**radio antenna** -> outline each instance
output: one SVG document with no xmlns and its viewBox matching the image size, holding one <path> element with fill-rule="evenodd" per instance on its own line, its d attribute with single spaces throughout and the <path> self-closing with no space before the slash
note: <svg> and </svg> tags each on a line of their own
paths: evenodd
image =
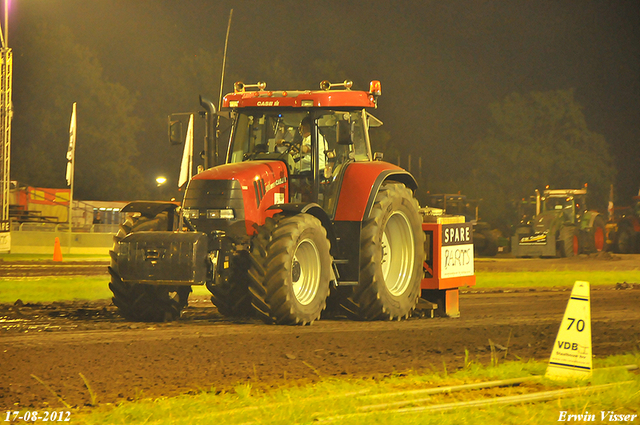
<svg viewBox="0 0 640 425">
<path fill-rule="evenodd" d="M 218 111 L 220 111 L 223 94 L 223 87 L 225 71 L 226 64 L 227 50 L 231 23 L 233 10 L 231 8 L 229 17 L 227 30 L 226 34 L 224 51 L 223 56 L 220 89 Z"/>
</svg>

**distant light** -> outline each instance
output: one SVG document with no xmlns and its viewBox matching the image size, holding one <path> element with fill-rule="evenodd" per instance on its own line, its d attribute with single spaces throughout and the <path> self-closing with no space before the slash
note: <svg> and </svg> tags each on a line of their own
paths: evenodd
<svg viewBox="0 0 640 425">
<path fill-rule="evenodd" d="M 156 178 L 157 185 L 160 186 L 164 184 L 167 180 L 165 177 L 161 176 L 160 176 Z"/>
</svg>

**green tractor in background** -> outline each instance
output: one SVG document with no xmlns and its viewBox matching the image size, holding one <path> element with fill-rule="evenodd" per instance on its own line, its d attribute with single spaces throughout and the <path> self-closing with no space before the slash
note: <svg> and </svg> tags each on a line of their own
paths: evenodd
<svg viewBox="0 0 640 425">
<path fill-rule="evenodd" d="M 527 223 L 523 223 L 515 229 L 515 234 L 512 238 L 512 254 L 516 257 L 569 257 L 584 253 L 591 253 L 603 251 L 606 246 L 605 229 L 606 221 L 605 216 L 598 212 L 587 209 L 587 190 L 586 186 L 582 189 L 569 189 L 545 190 L 542 196 L 536 190 L 536 215 Z"/>
</svg>

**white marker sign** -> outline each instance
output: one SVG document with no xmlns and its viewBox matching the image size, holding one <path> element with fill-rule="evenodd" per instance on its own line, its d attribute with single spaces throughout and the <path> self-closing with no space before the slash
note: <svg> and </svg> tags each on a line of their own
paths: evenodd
<svg viewBox="0 0 640 425">
<path fill-rule="evenodd" d="M 592 370 L 592 351 L 590 305 L 590 282 L 576 281 L 573 288 L 552 352 L 546 374 L 547 378 L 586 378 L 591 376 Z"/>
</svg>

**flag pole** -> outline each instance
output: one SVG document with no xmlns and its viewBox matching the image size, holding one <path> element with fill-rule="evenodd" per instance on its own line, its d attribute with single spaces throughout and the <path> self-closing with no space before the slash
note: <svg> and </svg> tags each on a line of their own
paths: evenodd
<svg viewBox="0 0 640 425">
<path fill-rule="evenodd" d="M 193 135 L 194 115 L 190 114 L 189 122 L 186 136 L 185 143 L 178 181 L 178 188 L 182 187 L 186 183 L 187 183 L 191 180 L 193 169 Z"/>
<path fill-rule="evenodd" d="M 232 19 L 233 10 L 232 8 L 230 11 L 227 29 L 226 33 L 224 50 L 223 57 L 222 69 L 221 74 L 221 79 L 219 96 L 218 111 L 220 110 L 222 102 L 223 92 L 223 87 L 225 72 L 227 52 L 231 21 Z"/>
<path fill-rule="evenodd" d="M 76 101 L 73 104 L 72 114 L 69 133 L 69 145 L 67 153 L 67 166 L 66 175 L 67 183 L 70 187 L 68 217 L 68 253 L 71 253 L 72 231 L 73 196 L 74 191 L 75 157 L 76 133 Z"/>
</svg>

